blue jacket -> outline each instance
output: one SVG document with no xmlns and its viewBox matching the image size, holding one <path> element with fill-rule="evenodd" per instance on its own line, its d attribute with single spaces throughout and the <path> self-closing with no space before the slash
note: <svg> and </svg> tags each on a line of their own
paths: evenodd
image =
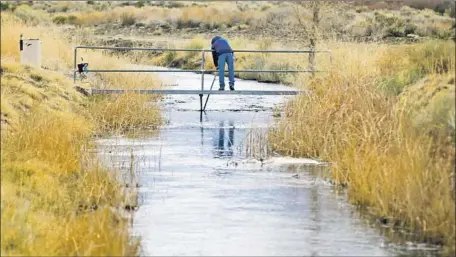
<svg viewBox="0 0 456 257">
<path fill-rule="evenodd" d="M 229 53 L 233 53 L 233 51 L 230 46 L 227 40 L 219 36 L 215 36 L 212 40 L 211 43 L 211 47 L 214 64 L 217 68 L 218 66 L 218 57 L 222 54 Z"/>
</svg>

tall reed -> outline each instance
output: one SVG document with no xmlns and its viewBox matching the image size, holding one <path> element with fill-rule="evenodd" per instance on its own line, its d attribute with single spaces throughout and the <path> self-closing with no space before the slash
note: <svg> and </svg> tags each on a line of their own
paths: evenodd
<svg viewBox="0 0 456 257">
<path fill-rule="evenodd" d="M 455 113 L 454 105 L 442 107 L 438 102 L 442 101 L 441 95 L 454 99 L 454 48 L 454 43 L 434 41 L 430 43 L 397 47 L 374 44 L 339 44 L 335 53 L 335 65 L 329 74 L 310 81 L 308 87 L 313 90 L 312 95 L 296 97 L 287 107 L 283 117 L 270 133 L 271 146 L 275 151 L 294 156 L 317 157 L 331 162 L 333 181 L 349 185 L 348 190 L 351 201 L 362 206 L 369 206 L 374 215 L 386 217 L 416 232 L 424 240 L 445 244 L 451 253 L 455 250 L 454 194 L 454 120 L 450 117 Z M 425 123 L 416 118 L 426 115 L 441 121 L 440 125 L 449 124 L 441 130 L 432 129 L 433 122 Z M 393 86 L 401 90 L 384 90 Z M 422 108 L 432 104 L 432 109 Z M 415 103 L 421 102 L 419 109 Z"/>
</svg>

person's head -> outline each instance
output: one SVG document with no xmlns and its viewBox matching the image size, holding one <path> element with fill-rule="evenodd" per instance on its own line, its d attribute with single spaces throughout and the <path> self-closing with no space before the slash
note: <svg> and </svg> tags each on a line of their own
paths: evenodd
<svg viewBox="0 0 456 257">
<path fill-rule="evenodd" d="M 217 40 L 221 38 L 221 37 L 217 35 L 213 37 L 211 41 L 211 45 L 212 44 Z"/>
</svg>

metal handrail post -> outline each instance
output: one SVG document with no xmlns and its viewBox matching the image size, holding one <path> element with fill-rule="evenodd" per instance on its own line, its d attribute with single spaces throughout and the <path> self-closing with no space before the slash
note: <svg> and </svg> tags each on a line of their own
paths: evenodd
<svg viewBox="0 0 456 257">
<path fill-rule="evenodd" d="M 205 63 L 205 51 L 202 51 L 202 54 L 201 69 L 202 76 L 201 87 L 202 92 L 204 89 L 204 77 L 205 69 L 204 71 Z"/>
<path fill-rule="evenodd" d="M 309 61 L 311 61 L 310 66 L 311 72 L 311 76 L 314 77 L 315 75 L 315 66 L 316 60 L 315 51 L 314 47 L 311 47 L 311 52 L 309 54 Z"/>
<path fill-rule="evenodd" d="M 73 82 L 75 85 L 76 81 L 76 71 L 77 73 L 76 67 L 77 63 L 76 65 L 77 59 L 77 51 L 78 47 L 75 47 L 74 52 L 74 67 L 73 74 L 74 82 Z"/>
<path fill-rule="evenodd" d="M 202 53 L 201 70 L 201 75 L 202 73 L 201 80 L 201 91 L 203 92 L 204 90 L 204 76 L 205 70 L 204 72 L 205 62 L 205 51 L 203 50 L 200 52 Z M 200 95 L 199 93 L 200 99 L 200 110 L 202 113 L 203 109 L 203 94 L 201 93 Z"/>
</svg>

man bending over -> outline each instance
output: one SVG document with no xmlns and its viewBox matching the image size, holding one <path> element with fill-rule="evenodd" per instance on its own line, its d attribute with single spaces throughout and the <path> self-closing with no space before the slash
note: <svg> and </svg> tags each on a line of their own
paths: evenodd
<svg viewBox="0 0 456 257">
<path fill-rule="evenodd" d="M 228 65 L 229 83 L 230 90 L 234 90 L 234 82 L 235 84 L 234 76 L 234 68 L 233 51 L 230 46 L 227 40 L 219 36 L 215 36 L 211 42 L 211 47 L 214 64 L 218 70 L 219 76 L 219 83 L 220 87 L 219 90 L 224 90 L 225 86 L 224 75 L 225 67 L 225 63 L 229 64 Z"/>
</svg>

